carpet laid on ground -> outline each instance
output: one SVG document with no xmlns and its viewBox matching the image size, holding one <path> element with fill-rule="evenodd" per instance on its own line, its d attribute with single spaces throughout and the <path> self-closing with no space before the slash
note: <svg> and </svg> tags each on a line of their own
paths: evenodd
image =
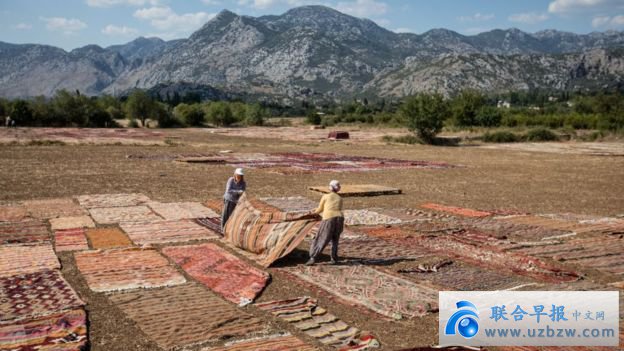
<svg viewBox="0 0 624 351">
<path fill-rule="evenodd" d="M 238 204 L 228 221 L 225 228 L 224 239 L 231 244 L 257 256 L 256 261 L 263 266 L 267 267 L 280 258 L 285 256 L 297 247 L 307 235 L 312 234 L 316 229 L 318 222 L 296 213 L 280 212 L 262 212 L 255 208 L 248 200 L 247 195 L 243 194 L 239 200 Z"/>
<path fill-rule="evenodd" d="M 429 251 L 424 249 L 419 249 L 395 245 L 381 239 L 370 237 L 365 237 L 347 238 L 342 235 L 339 245 L 339 255 L 341 259 L 350 260 L 376 261 L 383 262 L 387 262 L 405 260 L 409 260 L 430 255 Z M 331 245 L 328 245 L 323 252 L 330 255 Z"/>
<path fill-rule="evenodd" d="M 58 230 L 80 228 L 92 228 L 96 226 L 92 219 L 88 216 L 75 216 L 73 217 L 64 217 L 54 218 L 49 220 L 52 230 Z"/>
<path fill-rule="evenodd" d="M 130 240 L 120 229 L 116 228 L 94 228 L 90 229 L 87 229 L 86 234 L 90 242 L 93 249 L 101 249 L 116 248 L 132 246 L 132 242 Z"/>
<path fill-rule="evenodd" d="M 63 311 L 82 307 L 84 304 L 71 287 L 57 270 L 52 270 L 35 273 L 23 274 L 0 278 L 0 318 L 0 322 L 5 323 L 8 321 L 25 320 L 57 313 Z"/>
<path fill-rule="evenodd" d="M 98 292 L 104 292 L 142 288 L 151 288 L 183 284 L 186 280 L 174 267 L 170 265 L 166 258 L 153 249 L 143 249 L 134 248 L 130 249 L 119 249 L 113 250 L 80 252 L 75 254 L 76 264 L 91 290 Z"/>
<path fill-rule="evenodd" d="M 269 274 L 250 265 L 214 243 L 196 245 L 163 248 L 163 253 L 177 263 L 193 278 L 226 299 L 236 304 L 243 305 L 250 304 L 264 288 L 270 279 Z"/>
<path fill-rule="evenodd" d="M 4 206 L 0 206 L 0 222 L 11 222 L 24 220 L 29 215 L 25 207 L 20 205 L 6 205 Z"/>
<path fill-rule="evenodd" d="M 221 238 L 216 233 L 190 220 L 161 220 L 150 222 L 129 222 L 121 223 L 120 226 L 127 234 L 132 241 L 139 245 L 167 243 L 180 242 L 184 242 L 196 240 L 203 240 Z"/>
<path fill-rule="evenodd" d="M 513 274 L 483 269 L 475 266 L 451 261 L 447 261 L 451 264 L 445 264 L 435 270 L 431 269 L 432 265 L 417 263 L 412 267 L 400 269 L 398 273 L 403 277 L 418 284 L 427 283 L 444 290 L 475 291 L 486 291 L 512 289 L 527 284 L 531 284 L 533 281 L 525 277 Z"/>
<path fill-rule="evenodd" d="M 220 215 L 200 203 L 194 202 L 161 203 L 159 202 L 150 202 L 146 204 L 155 212 L 162 217 L 167 220 L 192 219 L 198 218 L 215 217 L 219 217 Z"/>
<path fill-rule="evenodd" d="M 297 197 L 272 197 L 260 198 L 260 200 L 264 202 L 285 212 L 301 212 L 305 213 L 309 212 L 313 210 L 317 207 L 317 203 L 309 199 L 304 197 L 299 196 Z"/>
<path fill-rule="evenodd" d="M 202 351 L 319 351 L 319 349 L 313 346 L 308 345 L 297 337 L 288 334 L 286 335 L 282 335 L 261 337 L 226 343 L 224 347 L 215 347 L 202 349 Z"/>
<path fill-rule="evenodd" d="M 50 237 L 48 231 L 47 226 L 44 222 L 36 220 L 22 220 L 24 221 L 12 222 L 0 222 L 0 245 L 13 244 L 41 243 L 50 241 Z"/>
<path fill-rule="evenodd" d="M 95 208 L 89 209 L 89 211 L 92 217 L 98 224 L 113 224 L 125 222 L 143 222 L 161 220 L 162 218 L 156 214 L 147 206 L 128 206 L 124 207 Z"/>
<path fill-rule="evenodd" d="M 453 232 L 448 232 L 441 235 L 417 235 L 413 236 L 408 233 L 404 235 L 385 236 L 384 239 L 396 244 L 411 247 L 423 247 L 437 253 L 490 269 L 522 275 L 545 282 L 570 282 L 580 279 L 577 272 L 546 262 L 535 257 L 519 253 L 504 252 L 505 246 L 515 246 L 486 235 L 460 230 Z M 368 234 L 376 235 L 372 231 Z"/>
<path fill-rule="evenodd" d="M 86 237 L 86 233 L 85 229 L 81 228 L 76 229 L 58 230 L 55 233 L 55 248 L 56 252 L 77 251 L 87 250 L 89 249 Z"/>
<path fill-rule="evenodd" d="M 289 323 L 306 334 L 316 339 L 321 343 L 325 345 L 331 346 L 339 350 L 363 350 L 371 348 L 376 348 L 380 346 L 379 342 L 372 335 L 364 334 L 358 329 L 349 325 L 318 305 L 317 300 L 309 297 L 299 298 L 259 303 L 255 304 L 255 306 L 274 315 L 279 318 Z"/>
<path fill-rule="evenodd" d="M 203 203 L 203 205 L 217 213 L 221 213 L 223 208 L 224 200 L 221 198 L 217 199 L 210 199 Z"/>
<path fill-rule="evenodd" d="M 547 245 L 539 246 L 519 247 L 509 251 L 516 252 L 521 252 L 525 254 L 552 259 L 561 262 L 594 268 L 602 271 L 619 275 L 624 275 L 624 239 L 620 236 L 610 236 L 608 237 L 598 237 L 592 238 L 576 239 L 565 242 L 557 242 Z"/>
<path fill-rule="evenodd" d="M 360 265 L 325 265 L 307 266 L 300 265 L 282 269 L 287 272 L 310 284 L 317 286 L 329 293 L 338 297 L 347 302 L 360 305 L 385 316 L 397 319 L 416 317 L 422 316 L 431 311 L 437 310 L 438 291 L 430 287 L 420 285 L 382 272 L 368 266 Z"/>
<path fill-rule="evenodd" d="M 53 249 L 52 245 L 49 242 L 48 244 L 28 245 L 10 245 L 0 246 L 0 277 L 4 277 L 9 276 L 36 272 L 46 270 L 60 269 L 60 263 Z"/>
<path fill-rule="evenodd" d="M 362 209 L 364 210 L 344 210 L 345 224 L 352 226 L 363 225 L 367 226 L 399 224 L 403 222 L 399 219 L 395 218 L 382 214 L 373 211 Z"/>
<path fill-rule="evenodd" d="M 90 195 L 76 196 L 81 206 L 89 209 L 94 208 L 123 207 L 140 205 L 151 201 L 148 197 L 142 194 L 130 193 L 132 194 L 106 194 Z"/>
<path fill-rule="evenodd" d="M 289 152 L 291 153 L 255 154 L 240 154 L 228 155 L 225 159 L 226 163 L 235 167 L 254 168 L 258 168 L 271 170 L 275 172 L 284 174 L 322 172 L 360 172 L 389 169 L 404 169 L 417 168 L 440 169 L 452 168 L 456 166 L 441 162 L 415 161 L 382 158 L 342 155 L 327 153 L 309 153 Z"/>
<path fill-rule="evenodd" d="M 215 233 L 219 234 L 220 237 L 221 233 L 221 219 L 217 217 L 218 218 L 200 218 L 194 219 L 194 222 L 210 230 Z"/>
<path fill-rule="evenodd" d="M 556 230 L 562 230 L 578 234 L 589 233 L 613 233 L 624 234 L 624 219 L 614 218 L 583 219 L 572 216 L 552 215 L 518 215 L 516 216 L 507 216 L 499 219 L 504 221 Z"/>
<path fill-rule="evenodd" d="M 153 290 L 139 290 L 131 292 L 112 294 L 109 298 L 126 314 L 131 318 L 146 335 L 164 349 L 169 350 L 212 340 L 248 336 L 265 332 L 267 327 L 265 322 L 239 309 L 211 293 L 201 286 L 193 284 L 187 284 L 179 286 Z"/>
<path fill-rule="evenodd" d="M 475 210 L 471 209 L 452 206 L 448 206 L 439 204 L 431 203 L 427 203 L 420 206 L 427 209 L 429 209 L 449 213 L 466 217 L 485 217 L 493 215 L 489 212 Z"/>
<path fill-rule="evenodd" d="M 81 309 L 77 309 L 51 315 L 44 317 L 18 322 L 6 325 L 0 325 L 0 350 L 23 351 L 77 351 L 86 349 L 87 339 L 87 319 L 85 311 Z"/>
<path fill-rule="evenodd" d="M 60 217 L 74 217 L 87 215 L 87 211 L 77 204 L 70 198 L 59 198 L 57 199 L 52 199 L 34 200 L 24 201 L 23 204 L 26 208 L 32 217 L 40 219 L 48 219 Z"/>
</svg>

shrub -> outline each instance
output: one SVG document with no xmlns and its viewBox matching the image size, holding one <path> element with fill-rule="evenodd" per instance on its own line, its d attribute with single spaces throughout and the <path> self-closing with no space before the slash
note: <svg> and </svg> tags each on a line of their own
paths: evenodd
<svg viewBox="0 0 624 351">
<path fill-rule="evenodd" d="M 475 118 L 476 125 L 487 127 L 498 127 L 501 123 L 502 115 L 499 109 L 495 107 L 491 106 L 482 106 L 479 110 Z"/>
<path fill-rule="evenodd" d="M 236 119 L 233 115 L 228 103 L 220 101 L 209 104 L 206 110 L 206 115 L 207 119 L 211 124 L 219 126 L 228 126 L 238 121 Z"/>
<path fill-rule="evenodd" d="M 521 140 L 516 134 L 506 131 L 498 131 L 491 133 L 485 133 L 482 138 L 483 141 L 489 143 L 508 143 L 517 142 Z"/>
<path fill-rule="evenodd" d="M 202 126 L 205 119 L 204 112 L 201 108 L 199 104 L 195 104 L 189 105 L 185 103 L 181 103 L 176 106 L 173 111 L 173 114 L 177 120 L 181 121 L 185 124 L 189 126 Z"/>
<path fill-rule="evenodd" d="M 425 143 L 433 143 L 436 135 L 442 130 L 444 121 L 449 111 L 448 104 L 440 94 L 426 94 L 422 93 L 410 98 L 406 100 L 400 108 L 400 114 L 407 120 L 408 130 L 415 132 Z"/>
<path fill-rule="evenodd" d="M 452 103 L 453 121 L 459 126 L 472 126 L 477 125 L 477 115 L 486 102 L 485 96 L 476 90 L 464 90 L 458 96 L 453 99 Z"/>
<path fill-rule="evenodd" d="M 267 111 L 258 104 L 247 106 L 245 120 L 245 124 L 251 126 L 261 126 L 264 124 L 264 120 L 267 115 Z"/>
<path fill-rule="evenodd" d="M 320 125 L 322 121 L 322 117 L 319 115 L 315 109 L 311 109 L 307 112 L 306 117 L 306 122 L 309 124 L 316 125 Z"/>
<path fill-rule="evenodd" d="M 550 130 L 545 128 L 537 128 L 528 131 L 525 136 L 525 140 L 528 141 L 538 142 L 555 141 L 559 140 L 558 136 Z"/>
</svg>

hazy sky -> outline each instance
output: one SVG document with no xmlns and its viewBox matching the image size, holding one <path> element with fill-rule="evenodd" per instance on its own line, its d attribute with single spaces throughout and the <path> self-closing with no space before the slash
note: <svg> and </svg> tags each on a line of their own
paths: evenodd
<svg viewBox="0 0 624 351">
<path fill-rule="evenodd" d="M 496 28 L 509 28 L 514 27 L 530 32 L 546 29 L 555 29 L 580 33 L 613 29 L 624 30 L 624 0 L 330 0 L 320 1 L 298 0 L 0 0 L 0 41 L 15 43 L 38 43 L 58 46 L 68 50 L 88 44 L 105 46 L 127 42 L 139 36 L 157 36 L 165 39 L 184 38 L 200 27 L 222 9 L 227 9 L 240 14 L 255 16 L 267 14 L 281 14 L 290 8 L 303 5 L 318 4 L 329 6 L 354 16 L 369 18 L 387 29 L 399 32 L 405 31 L 421 33 L 433 28 L 448 28 L 463 34 L 474 34 Z"/>
</svg>

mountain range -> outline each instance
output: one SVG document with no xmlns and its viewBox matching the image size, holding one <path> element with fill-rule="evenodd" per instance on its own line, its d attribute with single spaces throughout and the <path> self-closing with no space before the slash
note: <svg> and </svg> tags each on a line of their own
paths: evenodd
<svg viewBox="0 0 624 351">
<path fill-rule="evenodd" d="M 437 91 L 448 95 L 468 87 L 490 92 L 536 89 L 576 90 L 619 89 L 624 87 L 624 32 L 613 31 L 578 34 L 549 30 L 528 34 L 517 29 L 495 30 L 472 36 L 465 36 L 447 29 L 434 29 L 422 34 L 395 33 L 379 26 L 372 21 L 353 17 L 324 6 L 304 6 L 292 9 L 280 16 L 243 17 L 225 9 L 186 39 L 167 41 L 156 38 L 138 38 L 126 44 L 103 48 L 96 45 L 90 45 L 69 51 L 46 45 L 0 43 L 0 96 L 12 98 L 54 94 L 58 89 L 77 90 L 90 95 L 108 94 L 122 95 L 136 88 L 172 91 L 178 87 L 209 91 L 208 98 L 232 94 L 270 98 L 288 102 L 294 99 L 342 99 L 360 96 L 400 97 L 423 91 Z"/>
</svg>

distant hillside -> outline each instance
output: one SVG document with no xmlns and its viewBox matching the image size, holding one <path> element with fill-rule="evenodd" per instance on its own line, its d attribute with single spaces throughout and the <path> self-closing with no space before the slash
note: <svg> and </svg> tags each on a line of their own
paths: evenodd
<svg viewBox="0 0 624 351">
<path fill-rule="evenodd" d="M 370 20 L 352 17 L 323 6 L 306 6 L 292 9 L 278 16 L 247 17 L 224 10 L 187 39 L 166 41 L 156 38 L 139 38 L 126 44 L 103 48 L 91 45 L 68 52 L 61 49 L 43 45 L 17 45 L 0 42 L 0 97 L 19 97 L 54 94 L 57 89 L 79 90 L 88 94 L 121 94 L 134 88 L 175 87 L 207 87 L 206 98 L 217 98 L 225 94 L 241 94 L 289 99 L 306 98 L 347 98 L 360 95 L 404 96 L 420 91 L 438 91 L 449 95 L 468 86 L 491 92 L 537 88 L 576 90 L 623 86 L 624 72 L 624 32 L 613 31 L 581 35 L 551 30 L 528 34 L 517 29 L 495 30 L 472 36 L 465 36 L 446 29 L 434 29 L 420 35 L 407 33 L 398 34 L 380 27 Z"/>
</svg>

